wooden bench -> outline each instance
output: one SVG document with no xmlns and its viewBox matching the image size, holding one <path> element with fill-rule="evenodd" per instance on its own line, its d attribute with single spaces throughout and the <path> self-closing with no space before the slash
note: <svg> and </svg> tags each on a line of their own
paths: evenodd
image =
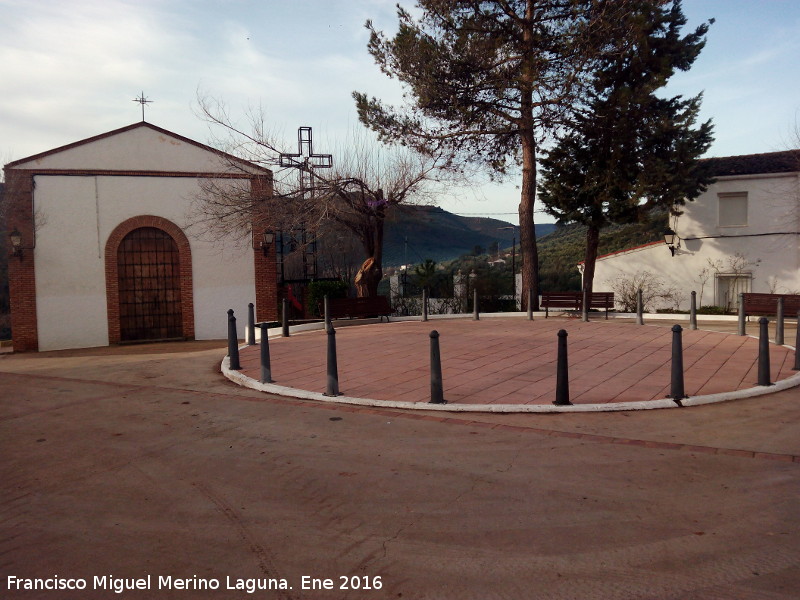
<svg viewBox="0 0 800 600">
<path fill-rule="evenodd" d="M 389 322 L 389 317 L 393 312 L 388 299 L 386 296 L 375 296 L 373 297 L 347 298 L 337 298 L 329 299 L 328 303 L 329 315 L 329 319 L 350 318 L 348 319 L 357 318 L 378 317 L 382 319 L 384 316 Z M 324 316 L 324 301 L 320 301 L 318 305 L 320 314 Z"/>
<path fill-rule="evenodd" d="M 795 317 L 800 309 L 800 295 L 792 294 L 743 293 L 743 298 L 745 315 L 776 315 L 777 311 L 777 302 L 778 298 L 784 298 L 784 315 L 787 317 Z"/>
<path fill-rule="evenodd" d="M 542 292 L 541 306 L 545 308 L 546 318 L 549 317 L 549 308 L 560 308 L 568 310 L 582 311 L 582 306 L 583 292 Z M 614 292 L 592 292 L 589 296 L 589 309 L 605 309 L 605 318 L 608 319 L 608 311 L 614 308 Z"/>
</svg>

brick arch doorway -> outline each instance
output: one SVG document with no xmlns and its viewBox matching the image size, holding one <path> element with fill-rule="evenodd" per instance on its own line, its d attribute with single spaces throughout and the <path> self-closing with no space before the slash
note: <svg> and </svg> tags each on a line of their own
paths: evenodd
<svg viewBox="0 0 800 600">
<path fill-rule="evenodd" d="M 173 223 L 160 217 L 142 216 L 130 219 L 116 227 L 107 241 L 105 259 L 109 333 L 109 343 L 179 339 L 194 339 L 192 274 L 190 245 L 183 231 Z"/>
</svg>

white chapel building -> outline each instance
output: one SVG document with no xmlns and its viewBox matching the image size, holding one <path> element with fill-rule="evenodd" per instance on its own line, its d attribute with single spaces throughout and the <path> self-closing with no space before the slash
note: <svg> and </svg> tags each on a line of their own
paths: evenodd
<svg viewBox="0 0 800 600">
<path fill-rule="evenodd" d="M 202 181 L 234 178 L 250 185 L 251 194 L 271 194 L 272 172 L 156 126 L 144 121 L 10 163 L 5 167 L 9 238 L 17 237 L 8 260 L 14 351 L 39 351 L 100 346 L 125 342 L 172 339 L 218 339 L 227 336 L 227 309 L 234 308 L 242 330 L 250 301 L 255 304 L 257 320 L 277 319 L 275 248 L 208 241 L 189 227 L 192 206 L 200 195 Z"/>
</svg>

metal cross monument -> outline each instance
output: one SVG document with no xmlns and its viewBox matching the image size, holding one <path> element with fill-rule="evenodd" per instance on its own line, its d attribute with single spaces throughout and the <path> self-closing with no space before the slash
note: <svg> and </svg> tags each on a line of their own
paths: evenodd
<svg viewBox="0 0 800 600">
<path fill-rule="evenodd" d="M 279 231 L 276 246 L 276 251 L 280 267 L 280 284 L 305 283 L 317 277 L 316 240 L 307 238 L 305 224 L 304 223 L 288 232 Z M 313 169 L 332 168 L 332 154 L 314 154 L 311 127 L 298 127 L 298 153 L 281 153 L 279 165 L 285 168 L 296 168 L 298 172 L 299 188 L 296 197 L 314 200 L 314 178 Z M 300 265 L 292 264 L 292 254 L 297 259 L 296 248 L 301 248 L 299 259 Z"/>
<path fill-rule="evenodd" d="M 280 166 L 297 168 L 299 172 L 299 195 L 304 196 L 308 191 L 313 198 L 314 183 L 313 174 L 313 169 L 332 167 L 332 154 L 315 154 L 313 150 L 312 127 L 298 127 L 298 153 L 280 153 Z"/>
</svg>

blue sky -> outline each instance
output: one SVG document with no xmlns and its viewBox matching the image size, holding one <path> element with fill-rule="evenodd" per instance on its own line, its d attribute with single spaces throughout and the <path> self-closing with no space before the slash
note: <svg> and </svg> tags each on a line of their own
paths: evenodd
<svg viewBox="0 0 800 600">
<path fill-rule="evenodd" d="M 291 148 L 299 125 L 313 126 L 316 151 L 325 152 L 325 140 L 334 140 L 358 124 L 350 92 L 357 89 L 396 103 L 402 96 L 398 86 L 380 73 L 366 50 L 368 34 L 363 25 L 368 17 L 389 33 L 396 27 L 394 0 L 227 0 L 223 1 L 77 0 L 0 0 L 0 149 L 0 162 L 4 163 L 141 120 L 140 106 L 132 101 L 141 91 L 154 102 L 147 107 L 147 121 L 205 143 L 212 139 L 207 125 L 195 115 L 197 90 L 225 102 L 233 118 L 245 124 L 248 106 L 261 106 L 275 131 L 282 133 Z M 702 119 L 714 119 L 716 140 L 708 155 L 718 156 L 776 151 L 791 146 L 790 131 L 800 117 L 800 0 L 684 0 L 684 10 L 692 27 L 712 17 L 716 20 L 709 33 L 707 46 L 689 73 L 675 75 L 667 93 L 691 95 L 704 91 Z M 445 209 L 464 214 L 490 214 L 514 222 L 518 198 L 515 178 L 502 185 L 488 184 L 457 192 L 440 203 Z"/>
</svg>

